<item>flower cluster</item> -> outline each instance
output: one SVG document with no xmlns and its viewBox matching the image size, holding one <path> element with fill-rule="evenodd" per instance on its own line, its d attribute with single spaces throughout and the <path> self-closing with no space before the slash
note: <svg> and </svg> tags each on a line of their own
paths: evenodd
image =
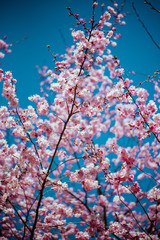
<svg viewBox="0 0 160 240">
<path fill-rule="evenodd" d="M 4 40 L 0 39 L 0 58 L 4 58 L 5 55 L 2 51 L 2 50 L 6 53 L 10 53 L 11 51 L 12 50 L 8 48 L 13 45 L 9 44 L 7 44 L 5 40 L 5 38 L 4 36 Z"/>
<path fill-rule="evenodd" d="M 15 107 L 17 106 L 18 102 L 18 98 L 16 96 L 16 89 L 14 83 L 18 82 L 16 81 L 17 80 L 12 77 L 12 72 L 8 71 L 9 72 L 6 72 L 4 77 L 2 78 L 4 82 L 3 87 L 3 95 L 8 101 L 10 106 Z"/>
</svg>

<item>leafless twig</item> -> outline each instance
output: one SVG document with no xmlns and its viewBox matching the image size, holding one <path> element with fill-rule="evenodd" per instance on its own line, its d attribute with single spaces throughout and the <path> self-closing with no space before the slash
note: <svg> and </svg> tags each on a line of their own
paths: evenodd
<svg viewBox="0 0 160 240">
<path fill-rule="evenodd" d="M 154 44 L 156 45 L 159 50 L 160 50 L 160 47 L 156 41 L 154 40 L 152 36 L 143 22 L 140 18 L 140 17 L 135 7 L 133 1 L 132 3 L 132 7 L 136 15 L 138 20 L 142 25 L 145 30 L 151 39 Z"/>
<path fill-rule="evenodd" d="M 146 1 L 148 0 L 145 0 L 144 3 L 150 6 L 151 6 L 152 9 L 159 13 L 160 13 L 160 11 L 155 8 L 152 4 L 153 3 Z"/>
</svg>

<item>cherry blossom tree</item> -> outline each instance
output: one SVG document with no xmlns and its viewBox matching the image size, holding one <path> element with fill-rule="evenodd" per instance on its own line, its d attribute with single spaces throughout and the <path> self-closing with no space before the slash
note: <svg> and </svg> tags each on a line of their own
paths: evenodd
<svg viewBox="0 0 160 240">
<path fill-rule="evenodd" d="M 160 191 L 159 187 L 160 169 L 160 117 L 159 106 L 160 100 L 159 69 L 136 87 L 133 81 L 136 75 L 125 72 L 118 58 L 112 54 L 111 49 L 116 46 L 117 39 L 121 36 L 117 31 L 117 25 L 125 25 L 123 6 L 114 3 L 113 7 L 109 6 L 97 22 L 95 18 L 95 12 L 99 2 L 93 1 L 91 18 L 88 24 L 68 7 L 69 15 L 74 17 L 77 25 L 72 32 L 73 44 L 60 59 L 53 53 L 55 69 L 45 67 L 39 71 L 42 77 L 41 86 L 41 95 L 36 94 L 29 97 L 31 104 L 22 110 L 16 91 L 16 79 L 11 71 L 5 72 L 0 68 L 0 79 L 3 84 L 3 90 L 2 94 L 8 102 L 8 106 L 1 106 L 0 111 L 0 205 L 1 239 L 79 239 L 84 240 L 95 239 L 99 240 L 110 239 L 146 239 L 158 240 L 160 236 Z M 0 57 L 9 52 L 11 47 L 5 40 L 0 40 Z M 155 92 L 153 99 L 143 86 L 147 80 Z M 10 134 L 10 141 L 8 142 L 6 136 L 8 130 Z"/>
</svg>

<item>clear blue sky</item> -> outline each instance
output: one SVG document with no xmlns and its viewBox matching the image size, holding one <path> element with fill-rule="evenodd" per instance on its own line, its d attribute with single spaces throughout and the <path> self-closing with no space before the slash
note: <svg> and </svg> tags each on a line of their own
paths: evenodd
<svg viewBox="0 0 160 240">
<path fill-rule="evenodd" d="M 27 98 L 29 95 L 39 93 L 39 83 L 36 65 L 42 66 L 45 65 L 52 67 L 53 66 L 51 54 L 48 51 L 46 45 L 50 45 L 52 50 L 56 53 L 65 53 L 65 45 L 59 30 L 60 29 L 69 47 L 72 43 L 72 39 L 70 35 L 70 30 L 75 22 L 74 18 L 68 16 L 67 6 L 70 6 L 74 13 L 79 13 L 84 18 L 88 19 L 91 15 L 91 10 L 92 0 L 19 0 L 6 0 L 1 2 L 0 6 L 1 8 L 0 21 L 1 25 L 0 30 L 0 37 L 7 36 L 7 43 L 13 43 L 12 52 L 11 54 L 7 54 L 5 58 L 2 62 L 2 67 L 5 71 L 12 70 L 14 78 L 18 80 L 17 89 L 18 96 L 20 99 L 20 106 L 25 107 L 28 102 Z M 146 79 L 146 76 L 139 74 L 139 73 L 150 74 L 152 75 L 154 71 L 160 68 L 160 51 L 153 43 L 137 19 L 131 6 L 132 1 L 126 0 L 124 12 L 129 12 L 125 20 L 127 24 L 119 28 L 119 32 L 122 34 L 122 38 L 118 40 L 118 46 L 113 51 L 116 56 L 120 59 L 122 67 L 131 71 L 133 70 L 137 73 L 136 77 L 137 81 L 142 81 Z M 144 0 L 134 0 L 135 6 L 141 18 L 157 43 L 160 43 L 160 15 L 148 6 L 144 4 Z M 155 7 L 160 10 L 160 0 L 153 0 L 152 2 Z M 105 6 L 108 4 L 112 6 L 110 0 L 104 0 Z M 26 40 L 15 43 L 26 36 L 27 36 Z M 100 7 L 98 12 L 97 17 L 100 12 Z M 102 0 L 98 1 L 102 4 Z M 0 99 L 3 103 L 2 98 Z"/>
</svg>

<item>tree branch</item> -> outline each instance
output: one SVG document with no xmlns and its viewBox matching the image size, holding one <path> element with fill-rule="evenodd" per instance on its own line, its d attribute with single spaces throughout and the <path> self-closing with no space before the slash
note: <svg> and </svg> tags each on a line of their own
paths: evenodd
<svg viewBox="0 0 160 240">
<path fill-rule="evenodd" d="M 148 0 L 145 0 L 144 3 L 148 5 L 154 10 L 159 13 L 160 13 L 160 11 L 155 8 L 152 4 L 153 3 L 146 1 Z"/>
<path fill-rule="evenodd" d="M 156 46 L 160 51 L 160 46 L 158 44 L 153 38 L 152 36 L 143 22 L 140 18 L 140 17 L 135 7 L 133 1 L 132 3 L 132 7 L 136 15 L 138 20 L 142 25 L 145 30 L 151 39 L 154 44 L 156 45 Z"/>
</svg>

